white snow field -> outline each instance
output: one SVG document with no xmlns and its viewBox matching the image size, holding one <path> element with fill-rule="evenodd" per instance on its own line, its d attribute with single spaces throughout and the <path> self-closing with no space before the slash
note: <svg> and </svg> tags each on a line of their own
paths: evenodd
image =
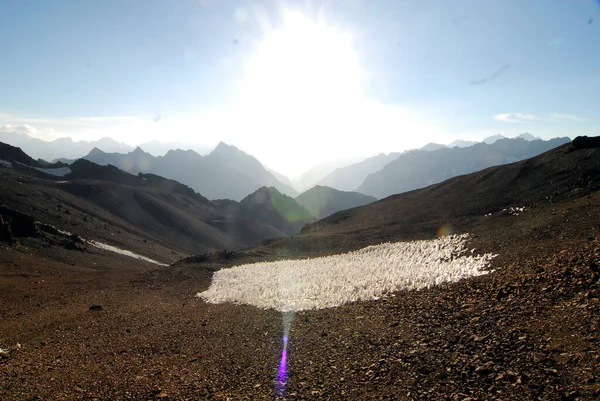
<svg viewBox="0 0 600 401">
<path fill-rule="evenodd" d="M 66 175 L 71 173 L 71 169 L 68 167 L 62 167 L 58 168 L 37 168 L 35 169 L 44 173 L 60 177 L 64 177 Z"/>
<path fill-rule="evenodd" d="M 168 265 L 146 257 L 132 252 L 128 250 L 122 249 L 115 246 L 110 245 L 96 241 L 92 240 L 88 240 L 87 243 L 101 249 L 109 251 L 120 254 L 126 256 L 142 260 L 151 263 L 161 266 L 168 266 Z"/>
<path fill-rule="evenodd" d="M 210 287 L 195 296 L 209 303 L 224 303 L 228 302 L 246 304 L 265 309 L 271 308 L 284 312 L 328 308 L 359 300 L 376 300 L 385 295 L 402 290 L 417 290 L 448 282 L 455 282 L 465 278 L 487 274 L 490 260 L 497 255 L 487 254 L 475 256 L 465 248 L 468 233 L 428 240 L 379 244 L 344 254 L 303 260 L 288 260 L 249 264 L 220 270 L 214 273 Z"/>
</svg>

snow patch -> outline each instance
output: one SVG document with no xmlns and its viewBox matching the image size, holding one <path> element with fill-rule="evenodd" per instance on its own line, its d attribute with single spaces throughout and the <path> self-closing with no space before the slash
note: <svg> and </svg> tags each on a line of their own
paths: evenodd
<svg viewBox="0 0 600 401">
<path fill-rule="evenodd" d="M 68 174 L 71 173 L 71 169 L 68 167 L 61 167 L 59 168 L 36 168 L 36 170 L 40 171 L 47 174 L 55 176 L 63 177 Z"/>
<path fill-rule="evenodd" d="M 8 161 L 0 159 L 0 165 L 1 167 L 12 168 L 12 163 Z"/>
<path fill-rule="evenodd" d="M 93 240 L 89 240 L 87 243 L 98 248 L 109 251 L 114 252 L 126 256 L 142 260 L 151 263 L 162 266 L 169 266 L 169 265 L 154 260 L 141 255 L 136 254 L 128 250 L 122 249 L 115 246 L 110 245 Z"/>
<path fill-rule="evenodd" d="M 376 300 L 391 293 L 403 290 L 417 290 L 448 282 L 455 282 L 468 277 L 484 275 L 491 259 L 497 255 L 487 254 L 478 256 L 464 255 L 467 251 L 465 247 L 468 234 L 443 237 L 435 240 L 388 243 L 368 247 L 344 254 L 311 259 L 256 263 L 238 266 L 215 272 L 209 289 L 195 296 L 209 303 L 222 303 L 229 302 L 247 304 L 266 309 L 270 308 L 284 312 L 327 308 L 361 300 Z"/>
<path fill-rule="evenodd" d="M 519 214 L 524 212 L 528 210 L 527 207 L 523 206 L 524 207 L 511 207 L 508 209 L 503 209 L 503 211 L 508 213 L 509 214 L 514 216 L 518 216 Z"/>
</svg>

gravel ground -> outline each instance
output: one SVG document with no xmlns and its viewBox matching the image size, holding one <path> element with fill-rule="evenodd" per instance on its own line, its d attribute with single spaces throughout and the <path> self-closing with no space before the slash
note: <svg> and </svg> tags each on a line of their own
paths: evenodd
<svg viewBox="0 0 600 401">
<path fill-rule="evenodd" d="M 288 351 L 289 376 L 284 399 L 596 399 L 600 394 L 598 349 L 600 294 L 599 284 L 600 242 L 586 237 L 542 253 L 532 245 L 526 258 L 520 249 L 511 257 L 508 251 L 492 262 L 495 273 L 427 290 L 402 292 L 378 301 L 360 302 L 330 309 L 295 313 L 292 323 Z M 275 382 L 282 344 L 283 322 L 279 312 L 240 305 L 213 305 L 194 298 L 196 292 L 208 287 L 213 272 L 220 262 L 181 263 L 169 268 L 156 267 L 122 256 L 105 253 L 86 253 L 36 246 L 36 239 L 24 244 L 3 247 L 0 257 L 1 318 L 0 347 L 9 351 L 0 357 L 0 398 L 8 400 L 39 399 L 276 399 Z M 483 249 L 491 244 L 478 237 Z M 532 212 L 529 224 L 537 218 Z"/>
</svg>

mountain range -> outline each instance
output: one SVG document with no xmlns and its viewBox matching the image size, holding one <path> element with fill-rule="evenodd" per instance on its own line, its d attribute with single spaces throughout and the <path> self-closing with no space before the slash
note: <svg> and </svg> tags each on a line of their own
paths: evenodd
<svg viewBox="0 0 600 401">
<path fill-rule="evenodd" d="M 109 137 L 105 137 L 95 141 L 74 141 L 70 138 L 60 138 L 50 141 L 45 141 L 31 136 L 24 132 L 9 132 L 0 130 L 0 142 L 8 143 L 14 146 L 21 148 L 27 154 L 36 159 L 43 159 L 47 161 L 53 161 L 57 159 L 74 159 L 83 157 L 96 148 L 108 153 L 127 153 L 133 151 L 134 147 L 117 141 Z M 195 151 L 200 154 L 206 154 L 210 151 L 210 147 L 190 143 L 176 142 L 167 142 L 151 141 L 140 144 L 139 147 L 145 151 L 155 156 L 162 156 L 172 149 L 190 149 Z"/>
<path fill-rule="evenodd" d="M 185 227 L 183 238 L 193 238 L 201 249 L 238 248 L 264 239 L 297 234 L 304 225 L 317 219 L 347 208 L 364 205 L 376 199 L 360 194 L 340 192 L 330 188 L 316 187 L 301 195 L 298 201 L 280 192 L 274 187 L 262 187 L 246 196 L 239 202 L 229 199 L 211 201 L 185 184 L 151 173 L 138 172 L 136 176 L 120 169 L 112 164 L 102 165 L 86 159 L 78 159 L 68 165 L 62 162 L 51 164 L 35 160 L 18 148 L 0 142 L 0 159 L 5 165 L 55 182 L 57 176 L 61 176 L 60 187 L 98 205 L 112 214 L 138 227 L 144 227 L 146 232 L 153 232 L 158 236 L 160 231 L 168 232 L 171 226 Z M 126 160 L 137 163 L 152 163 L 153 157 L 138 150 L 133 152 L 134 158 Z M 119 158 L 118 154 L 105 154 L 96 150 L 93 155 Z M 217 150 L 239 152 L 226 145 L 221 145 Z M 181 249 L 191 252 L 196 249 L 190 243 Z M 196 158 L 191 150 L 183 153 Z M 302 206 L 301 202 L 306 203 L 309 207 Z"/>
<path fill-rule="evenodd" d="M 96 141 L 74 141 L 70 138 L 61 138 L 51 141 L 46 141 L 30 136 L 25 133 L 15 132 L 6 132 L 0 131 L 0 142 L 6 143 L 20 148 L 27 154 L 36 159 L 40 158 L 50 162 L 60 158 L 73 159 L 82 157 L 88 153 L 95 147 L 100 148 L 108 152 L 118 152 L 122 153 L 132 151 L 133 147 L 106 137 Z"/>
<path fill-rule="evenodd" d="M 320 180 L 317 184 L 334 188 L 345 191 L 362 191 L 361 187 L 368 175 L 378 172 L 385 166 L 407 152 L 397 152 L 388 154 L 382 153 L 354 164 L 336 169 Z M 433 152 L 441 149 L 462 148 L 469 148 L 481 142 L 456 140 L 448 145 L 433 143 L 429 143 L 419 149 L 424 152 Z M 484 139 L 481 143 L 492 144 L 501 139 L 510 139 L 500 135 L 495 135 Z M 527 141 L 539 139 L 528 133 L 524 133 L 512 139 L 520 138 Z M 421 156 L 425 159 L 429 158 L 431 155 L 421 152 Z M 374 195 L 374 193 L 369 193 L 369 195 Z M 428 161 L 422 160 L 426 163 Z"/>
<path fill-rule="evenodd" d="M 154 156 L 145 152 L 139 147 L 127 154 L 117 153 L 106 153 L 95 147 L 84 159 L 103 165 L 110 164 L 130 173 L 148 172 L 176 180 L 189 186 L 209 199 L 230 199 L 239 201 L 259 188 L 264 186 L 277 188 L 281 192 L 294 197 L 298 194 L 296 190 L 280 181 L 255 158 L 234 147 L 221 142 L 213 151 L 206 156 L 202 156 L 191 150 L 171 150 L 163 156 Z"/>
<path fill-rule="evenodd" d="M 0 197 L 0 204 L 76 234 L 84 238 L 95 239 L 139 252 L 148 252 L 148 242 L 155 244 L 159 248 L 169 248 L 184 254 L 208 252 L 219 249 L 238 249 L 266 239 L 285 236 L 283 232 L 268 224 L 256 219 L 243 218 L 222 212 L 209 200 L 183 184 L 153 174 L 143 173 L 132 175 L 113 166 L 102 166 L 83 159 L 75 161 L 68 167 L 70 171 L 58 180 L 54 177 L 35 167 L 35 162 L 19 149 L 0 143 L 0 159 L 12 162 L 12 169 L 4 169 L 2 184 L 7 185 L 25 179 L 18 176 L 24 174 L 30 185 L 24 187 L 16 194 L 4 188 Z M 22 161 L 30 162 L 27 166 Z"/>
<path fill-rule="evenodd" d="M 514 162 L 532 157 L 571 141 L 565 137 L 545 141 L 539 140 L 527 141 L 521 138 L 502 139 L 490 144 L 482 143 L 463 148 L 444 148 L 429 152 L 420 150 L 407 152 L 388 164 L 378 172 L 369 175 L 357 191 L 380 199 L 392 195 L 435 184 L 456 176 L 481 170 L 485 168 Z"/>
<path fill-rule="evenodd" d="M 362 161 L 345 167 L 337 168 L 318 182 L 318 185 L 331 187 L 343 191 L 354 191 L 362 184 L 368 175 L 381 169 L 386 165 L 401 155 L 401 153 L 392 153 L 386 154 L 382 153 L 378 155 L 368 158 Z"/>
<path fill-rule="evenodd" d="M 206 156 L 200 156 L 208 150 L 191 144 L 151 142 L 145 143 L 134 149 L 129 146 L 107 138 L 92 142 L 81 141 L 75 142 L 68 138 L 47 142 L 29 136 L 24 133 L 0 132 L 0 139 L 15 146 L 21 145 L 26 152 L 35 158 L 47 160 L 58 160 L 68 163 L 79 157 L 104 165 L 111 164 L 131 173 L 150 172 L 182 182 L 211 199 L 220 199 L 225 198 L 239 201 L 249 194 L 264 186 L 277 188 L 282 193 L 293 197 L 298 195 L 298 191 L 304 191 L 316 185 L 326 186 L 343 191 L 371 191 L 367 195 L 387 194 L 383 191 L 369 189 L 373 184 L 365 181 L 369 175 L 380 171 L 388 164 L 408 152 L 380 154 L 349 165 L 349 159 L 319 164 L 308 170 L 302 176 L 292 180 L 264 166 L 256 159 L 232 146 L 221 143 Z M 420 148 L 423 158 L 432 157 L 425 152 L 434 152 L 444 149 L 466 148 L 471 149 L 468 153 L 477 151 L 473 146 L 480 143 L 491 145 L 497 141 L 506 138 L 500 135 L 493 135 L 479 142 L 456 140 L 448 145 L 430 143 Z M 514 138 L 529 141 L 540 139 L 528 133 L 524 133 Z M 429 179 L 417 184 L 423 186 L 437 181 Z M 510 157 L 503 162 L 519 160 L 519 157 Z M 443 175 L 446 179 L 452 175 Z"/>
<path fill-rule="evenodd" d="M 320 184 L 320 181 L 335 170 L 358 162 L 359 160 L 349 158 L 337 159 L 333 159 L 313 166 L 298 177 L 291 179 L 292 185 L 299 191 L 304 191 L 311 188 L 316 185 Z"/>
</svg>

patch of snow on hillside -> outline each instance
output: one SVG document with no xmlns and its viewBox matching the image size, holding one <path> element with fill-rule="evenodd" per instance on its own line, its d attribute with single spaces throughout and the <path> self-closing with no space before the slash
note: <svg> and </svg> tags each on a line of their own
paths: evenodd
<svg viewBox="0 0 600 401">
<path fill-rule="evenodd" d="M 360 300 L 376 300 L 388 294 L 403 290 L 416 290 L 426 288 L 446 282 L 455 282 L 468 277 L 484 275 L 494 254 L 486 254 L 478 256 L 468 255 L 465 246 L 468 234 L 443 237 L 435 240 L 388 243 L 368 247 L 344 254 L 303 260 L 289 260 L 248 264 L 218 271 L 214 275 L 209 289 L 195 296 L 209 303 L 222 303 L 229 302 L 247 304 L 266 309 L 271 308 L 284 312 L 328 308 Z"/>
<path fill-rule="evenodd" d="M 12 168 L 12 163 L 8 161 L 0 159 L 0 165 L 1 167 Z"/>
<path fill-rule="evenodd" d="M 68 167 L 62 167 L 58 168 L 36 168 L 37 170 L 50 175 L 56 176 L 63 177 L 68 174 L 71 173 L 71 169 Z"/>
<path fill-rule="evenodd" d="M 88 243 L 98 248 L 109 251 L 148 262 L 158 265 L 163 266 L 168 266 L 168 264 L 165 264 L 146 257 L 132 252 L 128 250 L 122 249 L 115 246 L 110 245 L 96 241 L 90 240 Z"/>
</svg>

